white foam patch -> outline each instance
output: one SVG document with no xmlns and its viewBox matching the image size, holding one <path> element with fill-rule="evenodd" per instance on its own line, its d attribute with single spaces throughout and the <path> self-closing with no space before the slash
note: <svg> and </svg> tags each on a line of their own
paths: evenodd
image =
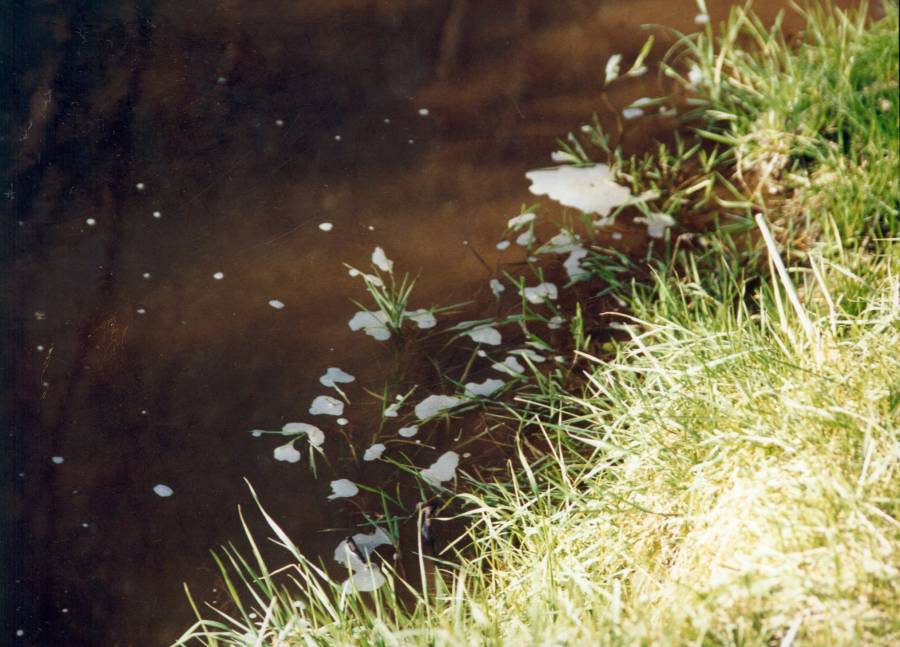
<svg viewBox="0 0 900 647">
<path fill-rule="evenodd" d="M 453 451 L 449 451 L 441 455 L 435 463 L 420 472 L 423 479 L 433 485 L 440 485 L 442 482 L 451 480 L 455 477 L 457 468 L 459 463 L 459 455 Z"/>
<path fill-rule="evenodd" d="M 506 249 L 510 247 L 511 244 L 509 240 L 505 240 L 498 242 L 496 245 L 496 249 L 501 250 L 501 251 Z"/>
<path fill-rule="evenodd" d="M 545 244 L 540 247 L 537 253 L 566 253 L 580 247 L 580 237 L 567 230 L 562 230 L 554 236 Z"/>
<path fill-rule="evenodd" d="M 215 280 L 220 280 L 224 279 L 224 273 L 220 271 L 216 272 L 212 275 Z"/>
<path fill-rule="evenodd" d="M 334 387 L 339 383 L 351 383 L 355 381 L 355 377 L 339 368 L 335 367 L 329 367 L 323 375 L 319 377 L 319 382 L 326 387 Z"/>
<path fill-rule="evenodd" d="M 319 229 L 324 232 L 328 232 L 332 230 L 333 228 L 333 224 L 329 222 L 323 222 L 318 225 Z"/>
<path fill-rule="evenodd" d="M 153 491 L 157 496 L 165 498 L 171 496 L 175 493 L 172 488 L 164 484 L 158 484 L 153 487 Z"/>
<path fill-rule="evenodd" d="M 349 420 L 343 417 L 339 417 L 336 421 L 338 425 L 342 426 L 346 426 L 349 422 Z"/>
<path fill-rule="evenodd" d="M 417 111 L 419 115 L 424 117 L 429 115 L 429 110 L 426 108 L 421 108 Z"/>
<path fill-rule="evenodd" d="M 536 286 L 524 288 L 522 293 L 528 302 L 535 304 L 540 304 L 547 300 L 556 300 L 558 295 L 557 285 L 549 282 L 544 282 Z"/>
<path fill-rule="evenodd" d="M 298 422 L 292 422 L 283 426 L 282 431 L 282 435 L 306 435 L 311 445 L 319 447 L 325 442 L 325 434 L 321 429 L 311 424 Z"/>
<path fill-rule="evenodd" d="M 255 429 L 250 432 L 253 437 L 258 438 L 264 435 L 265 431 L 266 430 Z"/>
<path fill-rule="evenodd" d="M 413 437 L 418 434 L 419 427 L 415 425 L 410 426 L 402 427 L 398 430 L 398 434 L 402 437 L 409 438 Z"/>
<path fill-rule="evenodd" d="M 285 306 L 285 304 L 279 300 L 275 299 L 268 301 L 268 305 L 277 310 L 282 310 Z"/>
<path fill-rule="evenodd" d="M 391 272 L 393 268 L 393 261 L 388 258 L 381 247 L 376 247 L 372 254 L 371 260 L 373 264 L 383 271 L 387 272 Z"/>
<path fill-rule="evenodd" d="M 53 456 L 51 459 L 52 463 L 56 464 L 57 465 L 63 464 L 65 460 L 63 456 Z"/>
<path fill-rule="evenodd" d="M 342 583 L 342 591 L 347 594 L 354 591 L 363 592 L 370 592 L 375 590 L 385 584 L 386 579 L 380 569 L 377 565 L 367 565 L 357 571 L 348 579 Z"/>
<path fill-rule="evenodd" d="M 526 173 L 526 177 L 531 181 L 530 191 L 536 195 L 546 195 L 563 205 L 575 208 L 584 213 L 595 213 L 606 216 L 615 208 L 625 203 L 631 195 L 630 189 L 615 182 L 610 167 L 602 164 L 587 167 L 563 166 L 547 169 L 536 170 Z"/>
<path fill-rule="evenodd" d="M 404 316 L 417 324 L 420 329 L 427 329 L 435 327 L 437 323 L 435 316 L 429 311 L 425 309 L 419 309 L 414 311 L 405 311 Z"/>
<path fill-rule="evenodd" d="M 530 349 L 525 348 L 511 351 L 510 352 L 511 355 L 517 355 L 521 357 L 525 357 L 534 363 L 540 363 L 546 360 L 544 356 Z"/>
<path fill-rule="evenodd" d="M 501 364 L 499 362 L 492 364 L 492 368 L 501 372 L 514 376 L 524 374 L 525 369 L 515 356 L 509 355 Z"/>
<path fill-rule="evenodd" d="M 96 219 L 92 218 L 87 218 L 85 221 L 86 224 L 91 227 L 95 226 L 97 222 Z"/>
<path fill-rule="evenodd" d="M 490 289 L 495 296 L 499 296 L 504 290 L 505 292 L 505 287 L 502 282 L 497 279 L 491 279 L 489 282 Z"/>
<path fill-rule="evenodd" d="M 531 244 L 535 240 L 534 231 L 528 230 L 519 235 L 516 239 L 516 243 L 520 246 L 527 246 Z"/>
<path fill-rule="evenodd" d="M 536 214 L 529 212 L 513 217 L 508 220 L 508 228 L 515 230 L 519 229 L 532 222 L 536 219 Z"/>
<path fill-rule="evenodd" d="M 622 110 L 622 117 L 626 120 L 632 120 L 640 117 L 645 114 L 643 109 L 633 107 L 629 107 Z"/>
<path fill-rule="evenodd" d="M 467 396 L 474 397 L 485 397 L 491 395 L 503 387 L 506 383 L 502 380 L 493 378 L 489 378 L 480 383 L 470 382 L 465 385 L 465 392 Z"/>
<path fill-rule="evenodd" d="M 586 273 L 586 271 L 581 267 L 580 263 L 588 254 L 588 250 L 580 247 L 572 250 L 564 262 L 563 265 L 570 279 L 573 279 Z"/>
<path fill-rule="evenodd" d="M 449 410 L 463 403 L 462 399 L 451 396 L 441 395 L 430 395 L 415 406 L 415 415 L 420 420 L 425 420 Z"/>
<path fill-rule="evenodd" d="M 392 336 L 386 325 L 388 318 L 384 312 L 378 311 L 374 312 L 358 311 L 348 323 L 351 330 L 355 331 L 362 330 L 368 335 L 379 341 L 383 341 L 387 340 Z"/>
<path fill-rule="evenodd" d="M 331 482 L 330 486 L 332 490 L 332 494 L 328 496 L 329 500 L 340 498 L 347 498 L 355 496 L 359 491 L 359 490 L 355 483 L 347 479 L 339 479 Z"/>
<path fill-rule="evenodd" d="M 620 232 L 612 232 L 611 234 L 611 238 L 618 241 L 623 239 L 623 234 Z"/>
<path fill-rule="evenodd" d="M 364 461 L 374 461 L 381 457 L 386 448 L 384 444 L 380 443 L 376 443 L 366 449 L 363 458 Z"/>
<path fill-rule="evenodd" d="M 482 344 L 493 345 L 500 345 L 502 341 L 502 335 L 498 330 L 490 326 L 483 325 L 481 326 L 477 326 L 465 332 L 474 342 Z"/>
<path fill-rule="evenodd" d="M 292 442 L 289 443 L 276 447 L 273 452 L 275 460 L 291 463 L 295 463 L 301 460 L 301 453 L 294 447 Z"/>
<path fill-rule="evenodd" d="M 152 215 L 154 219 L 161 219 L 162 215 L 163 214 L 159 211 L 154 211 Z"/>
<path fill-rule="evenodd" d="M 314 399 L 309 409 L 309 413 L 313 415 L 326 415 L 339 416 L 343 415 L 344 405 L 342 401 L 330 396 L 324 395 L 320 395 Z"/>
<path fill-rule="evenodd" d="M 654 212 L 647 216 L 639 216 L 634 218 L 634 221 L 647 224 L 647 232 L 650 237 L 655 238 L 662 238 L 667 228 L 676 224 L 675 220 L 669 215 L 664 213 Z"/>
<path fill-rule="evenodd" d="M 569 153 L 564 151 L 559 150 L 551 152 L 551 161 L 559 163 L 576 163 L 579 161 L 576 157 Z"/>
<path fill-rule="evenodd" d="M 383 411 L 383 416 L 389 418 L 398 417 L 399 411 L 400 403 L 393 403 L 384 409 L 384 413 Z"/>
<path fill-rule="evenodd" d="M 605 83 L 609 83 L 618 78 L 620 71 L 620 66 L 622 59 L 622 54 L 616 53 L 609 58 L 605 67 Z"/>
</svg>

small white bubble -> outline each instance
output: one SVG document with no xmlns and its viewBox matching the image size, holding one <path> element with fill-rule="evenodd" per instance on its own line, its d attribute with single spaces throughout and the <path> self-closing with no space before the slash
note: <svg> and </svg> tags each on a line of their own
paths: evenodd
<svg viewBox="0 0 900 647">
<path fill-rule="evenodd" d="M 389 118 L 384 118 L 384 120 L 383 120 L 385 124 L 389 124 L 391 123 L 391 119 Z"/>
<path fill-rule="evenodd" d="M 611 237 L 614 240 L 620 240 L 623 238 L 623 234 L 620 232 L 612 232 Z"/>
<path fill-rule="evenodd" d="M 140 411 L 141 415 L 148 415 L 148 411 L 145 409 L 143 409 Z"/>
<path fill-rule="evenodd" d="M 278 127 L 283 127 L 284 125 L 284 121 L 281 119 L 276 119 L 275 124 Z"/>
<path fill-rule="evenodd" d="M 159 211 L 154 211 L 152 215 L 154 219 L 160 219 L 162 216 L 161 212 Z"/>
<path fill-rule="evenodd" d="M 92 227 L 96 225 L 97 221 L 93 218 L 88 218 L 84 221 L 87 225 Z"/>
<path fill-rule="evenodd" d="M 415 142 L 415 140 L 411 138 L 408 141 L 409 144 L 414 144 Z"/>
<path fill-rule="evenodd" d="M 341 426 L 344 426 L 348 424 L 348 419 L 342 417 L 337 419 L 337 424 Z"/>
<path fill-rule="evenodd" d="M 143 191 L 145 188 L 145 184 L 142 182 L 138 182 L 137 184 L 136 182 L 135 188 L 139 191 Z"/>
<path fill-rule="evenodd" d="M 333 224 L 329 222 L 323 222 L 318 225 L 318 227 L 321 231 L 328 232 L 332 230 L 333 228 Z"/>
<path fill-rule="evenodd" d="M 136 310 L 137 314 L 142 315 L 146 313 L 146 309 L 144 308 L 139 308 L 137 309 Z"/>
<path fill-rule="evenodd" d="M 417 111 L 419 115 L 424 117 L 429 115 L 429 110 L 426 108 L 421 108 Z"/>
<path fill-rule="evenodd" d="M 224 273 L 220 271 L 216 272 L 212 275 L 215 280 L 220 280 L 224 279 Z"/>
<path fill-rule="evenodd" d="M 463 458 L 467 458 L 471 457 L 471 453 L 467 452 L 466 452 L 462 454 Z"/>
<path fill-rule="evenodd" d="M 70 611 L 69 610 L 68 608 L 62 608 L 61 611 L 61 613 L 66 614 Z"/>
<path fill-rule="evenodd" d="M 368 230 L 370 231 L 374 231 L 375 229 L 376 228 L 372 225 L 368 225 Z"/>
<path fill-rule="evenodd" d="M 151 278 L 151 274 L 148 272 L 146 272 L 142 275 L 144 279 L 148 279 Z"/>
<path fill-rule="evenodd" d="M 89 527 L 89 523 L 85 522 L 82 522 L 81 526 L 84 528 L 88 528 Z"/>
<path fill-rule="evenodd" d="M 335 141 L 340 142 L 342 138 L 341 135 L 335 135 L 334 138 Z"/>
<path fill-rule="evenodd" d="M 16 632 L 16 636 L 20 637 L 24 636 L 24 630 L 20 629 L 19 628 Z"/>
<path fill-rule="evenodd" d="M 158 484 L 153 487 L 154 493 L 163 498 L 172 496 L 173 492 L 172 488 L 166 485 L 162 484 Z"/>
<path fill-rule="evenodd" d="M 227 83 L 227 78 L 223 76 L 219 76 L 217 79 L 217 83 L 220 85 L 225 85 L 223 84 Z"/>
<path fill-rule="evenodd" d="M 43 352 L 45 349 L 46 348 L 42 345 L 38 345 L 37 344 L 36 349 L 39 352 Z"/>
<path fill-rule="evenodd" d="M 284 308 L 285 304 L 279 300 L 275 299 L 273 299 L 268 302 L 268 303 L 273 309 L 280 310 Z"/>
<path fill-rule="evenodd" d="M 51 459 L 53 463 L 59 465 L 59 464 L 63 464 L 65 459 L 61 456 L 53 456 Z"/>
</svg>

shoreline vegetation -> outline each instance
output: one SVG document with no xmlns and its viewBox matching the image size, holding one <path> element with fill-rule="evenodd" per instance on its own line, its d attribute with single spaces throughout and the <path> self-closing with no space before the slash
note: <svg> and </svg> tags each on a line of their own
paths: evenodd
<svg viewBox="0 0 900 647">
<path fill-rule="evenodd" d="M 656 70 L 673 84 L 672 96 L 642 99 L 622 111 L 624 120 L 655 112 L 676 116 L 681 126 L 669 142 L 642 156 L 625 157 L 596 120 L 561 141 L 554 167 L 529 173 L 532 191 L 567 206 L 523 207 L 506 232 L 532 259 L 521 273 L 508 272 L 490 282 L 496 296 L 518 294 L 517 308 L 498 318 L 456 323 L 444 332 L 475 347 L 461 376 L 449 374 L 444 394 L 410 393 L 395 403 L 384 392 L 384 417 L 416 404 L 417 425 L 478 409 L 484 421 L 513 426 L 504 468 L 479 478 L 467 473 L 453 450 L 424 470 L 392 458 L 384 442 L 371 445 L 364 460 L 387 460 L 419 480 L 424 497 L 415 512 L 417 572 L 399 575 L 388 554 L 399 539 L 396 517 L 340 543 L 335 553 L 344 575 L 305 555 L 259 506 L 289 564 L 271 571 L 249 531 L 246 556 L 231 546 L 215 556 L 232 600 L 218 607 L 203 606 L 187 593 L 199 620 L 178 640 L 178 645 L 505 645 L 509 644 L 886 645 L 900 644 L 900 282 L 900 106 L 897 3 L 888 0 L 874 18 L 862 7 L 845 11 L 823 4 L 804 8 L 804 31 L 788 42 L 779 22 L 766 27 L 746 8 L 735 8 L 721 26 L 700 20 L 701 32 L 680 36 Z M 378 247 L 371 274 L 355 269 L 375 302 L 353 318 L 359 333 L 396 344 L 466 307 L 406 310 L 414 282 L 394 277 L 393 264 Z M 650 246 L 636 259 L 597 244 L 595 235 L 620 217 L 646 225 Z M 444 515 L 463 522 L 462 535 L 436 555 L 426 555 L 432 521 Z M 645 74 L 650 43 L 622 76 Z M 625 63 L 615 56 L 606 63 L 607 83 L 615 83 Z M 495 370 L 467 379 L 472 365 L 487 358 Z M 311 464 L 322 442 L 305 427 Z M 343 478 L 332 483 L 335 498 L 357 486 Z M 293 463 L 299 436 L 277 450 Z M 540 244 L 538 234 L 553 221 L 559 232 Z"/>
</svg>

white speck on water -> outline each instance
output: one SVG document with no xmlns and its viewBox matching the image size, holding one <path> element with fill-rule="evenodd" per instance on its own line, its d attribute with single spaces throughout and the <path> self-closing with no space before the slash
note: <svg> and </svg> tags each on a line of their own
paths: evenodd
<svg viewBox="0 0 900 647">
<path fill-rule="evenodd" d="M 427 329 L 435 327 L 437 325 L 437 321 L 433 313 L 425 309 L 418 309 L 414 311 L 405 311 L 404 316 L 417 324 L 420 329 Z"/>
<path fill-rule="evenodd" d="M 339 368 L 335 367 L 329 367 L 323 375 L 319 377 L 319 382 L 326 387 L 334 387 L 340 383 L 351 383 L 355 381 L 355 377 Z"/>
<path fill-rule="evenodd" d="M 463 400 L 452 396 L 438 395 L 430 395 L 415 406 L 415 415 L 420 420 L 425 420 L 442 413 L 463 403 Z"/>
<path fill-rule="evenodd" d="M 645 217 L 641 216 L 635 217 L 633 221 L 647 224 L 647 232 L 650 237 L 655 238 L 663 238 L 666 228 L 670 227 L 676 224 L 675 220 L 669 215 L 664 213 L 654 212 Z"/>
<path fill-rule="evenodd" d="M 608 60 L 605 69 L 605 83 L 609 83 L 618 78 L 620 71 L 620 66 L 622 58 L 622 54 L 616 53 L 611 56 Z"/>
<path fill-rule="evenodd" d="M 694 23 L 698 25 L 704 25 L 708 23 L 710 19 L 709 15 L 705 13 L 701 13 L 694 17 Z"/>
<path fill-rule="evenodd" d="M 613 174 L 609 166 L 600 164 L 589 167 L 561 166 L 548 169 L 541 169 L 528 172 L 526 176 L 531 182 L 530 191 L 536 195 L 546 195 L 563 205 L 575 208 L 584 213 L 597 213 L 603 216 L 608 215 L 612 209 L 625 203 L 631 196 L 630 188 L 614 183 Z"/>
<path fill-rule="evenodd" d="M 335 141 L 340 142 L 342 138 L 341 135 L 335 135 L 334 138 Z"/>
<path fill-rule="evenodd" d="M 344 404 L 342 401 L 327 395 L 320 395 L 314 399 L 309 409 L 309 413 L 313 415 L 325 415 L 340 416 L 343 414 Z"/>
<path fill-rule="evenodd" d="M 368 335 L 379 341 L 383 341 L 388 340 L 391 336 L 390 330 L 387 328 L 386 324 L 388 317 L 385 312 L 379 311 L 374 312 L 358 311 L 351 319 L 348 323 L 351 330 L 355 331 L 362 330 Z"/>
<path fill-rule="evenodd" d="M 349 276 L 354 277 L 354 278 L 360 275 L 361 273 L 360 271 L 354 268 L 350 268 L 348 271 Z"/>
<path fill-rule="evenodd" d="M 585 270 L 580 265 L 581 260 L 588 255 L 588 250 L 581 248 L 577 248 L 572 250 L 567 258 L 564 262 L 563 265 L 570 279 L 586 274 Z"/>
<path fill-rule="evenodd" d="M 85 221 L 87 225 L 92 227 L 96 225 L 96 219 L 92 218 L 87 218 Z"/>
<path fill-rule="evenodd" d="M 474 342 L 484 344 L 497 346 L 502 343 L 502 335 L 498 330 L 490 326 L 482 325 L 473 328 L 465 332 Z"/>
<path fill-rule="evenodd" d="M 471 457 L 471 453 L 467 452 L 466 452 L 462 454 L 463 459 L 464 458 L 467 458 Z"/>
<path fill-rule="evenodd" d="M 217 83 L 220 85 L 223 85 L 228 82 L 227 81 L 226 77 L 222 76 L 219 76 L 217 79 Z"/>
<path fill-rule="evenodd" d="M 557 286 L 550 282 L 544 282 L 536 286 L 524 288 L 522 293 L 526 300 L 533 304 L 539 304 L 547 300 L 556 300 L 558 295 Z"/>
<path fill-rule="evenodd" d="M 147 279 L 151 278 L 151 274 L 148 272 L 146 272 L 142 274 L 143 279 Z"/>
<path fill-rule="evenodd" d="M 144 308 L 137 308 L 136 311 L 137 314 L 142 315 L 146 313 L 146 309 Z"/>
<path fill-rule="evenodd" d="M 145 184 L 142 182 L 138 182 L 137 184 L 136 182 L 135 188 L 139 191 L 143 191 L 145 188 Z"/>
<path fill-rule="evenodd" d="M 160 211 L 154 211 L 152 214 L 153 218 L 157 219 L 161 219 L 162 215 Z"/>
<path fill-rule="evenodd" d="M 46 313 L 42 311 L 35 311 L 34 314 L 34 318 L 39 321 L 47 319 L 46 318 Z"/>
<path fill-rule="evenodd" d="M 610 237 L 614 240 L 622 240 L 623 236 L 623 234 L 622 233 L 617 231 L 618 232 L 612 232 Z"/>
<path fill-rule="evenodd" d="M 368 225 L 367 227 L 369 231 L 374 231 L 375 229 L 376 228 L 372 225 Z"/>
<path fill-rule="evenodd" d="M 212 275 L 215 280 L 220 280 L 224 279 L 224 273 L 220 271 L 216 272 Z"/>
<path fill-rule="evenodd" d="M 369 447 L 364 453 L 363 460 L 370 462 L 376 460 L 381 457 L 382 453 L 385 451 L 386 447 L 383 443 L 376 443 Z"/>
<path fill-rule="evenodd" d="M 487 358 L 488 357 L 487 353 L 483 350 L 480 349 L 476 351 L 476 355 L 479 357 L 483 358 Z"/>
<path fill-rule="evenodd" d="M 498 279 L 494 278 L 489 281 L 489 285 L 492 292 L 495 296 L 499 296 L 505 290 L 505 286 Z"/>
<path fill-rule="evenodd" d="M 250 619 L 254 619 L 257 618 L 257 614 L 255 612 L 251 612 L 247 615 Z"/>
<path fill-rule="evenodd" d="M 423 479 L 433 485 L 438 485 L 442 482 L 454 479 L 459 462 L 459 455 L 453 451 L 449 451 L 441 455 L 435 463 L 420 472 Z"/>
<path fill-rule="evenodd" d="M 332 230 L 333 228 L 333 224 L 329 222 L 323 222 L 318 225 L 319 229 L 324 232 L 328 232 Z"/>
<path fill-rule="evenodd" d="M 273 455 L 275 460 L 290 463 L 295 463 L 301 460 L 301 454 L 293 445 L 293 441 L 274 448 Z"/>
<path fill-rule="evenodd" d="M 499 363 L 499 362 L 492 364 L 492 368 L 501 372 L 514 376 L 523 374 L 525 372 L 525 368 L 521 364 L 515 356 L 510 355 L 505 359 L 503 363 Z"/>
<path fill-rule="evenodd" d="M 63 456 L 52 456 L 51 461 L 55 464 L 60 465 L 58 464 L 63 464 L 65 460 Z"/>
<path fill-rule="evenodd" d="M 339 479 L 329 483 L 333 493 L 327 497 L 331 500 L 338 498 L 347 498 L 355 496 L 359 491 L 359 490 L 355 483 L 347 479 Z"/>
<path fill-rule="evenodd" d="M 262 436 L 265 432 L 264 430 L 256 429 L 255 429 L 250 432 L 253 437 L 258 438 Z"/>
<path fill-rule="evenodd" d="M 641 65 L 641 66 L 628 71 L 627 76 L 634 78 L 642 76 L 649 70 L 646 66 Z"/>
<path fill-rule="evenodd" d="M 531 361 L 535 363 L 540 363 L 546 360 L 544 356 L 530 349 L 525 348 L 521 349 L 517 349 L 510 352 L 511 355 L 516 355 L 527 358 Z"/>
<path fill-rule="evenodd" d="M 688 72 L 688 79 L 691 84 L 695 86 L 698 86 L 705 81 L 705 75 L 701 68 L 695 63 L 693 63 L 690 68 Z"/>
<path fill-rule="evenodd" d="M 560 254 L 569 252 L 580 247 L 580 237 L 567 230 L 563 229 L 538 249 L 538 253 L 556 253 Z"/>
<path fill-rule="evenodd" d="M 558 150 L 551 153 L 551 160 L 558 163 L 576 163 L 580 160 L 568 152 Z"/>
<path fill-rule="evenodd" d="M 164 484 L 158 484 L 153 487 L 153 491 L 157 496 L 165 498 L 172 496 L 174 492 L 171 487 Z"/>
<path fill-rule="evenodd" d="M 511 243 L 507 240 L 502 240 L 496 244 L 496 248 L 501 251 L 506 249 L 510 247 Z"/>
<path fill-rule="evenodd" d="M 629 107 L 622 110 L 622 117 L 627 120 L 635 119 L 644 115 L 644 110 L 640 108 Z"/>
<path fill-rule="evenodd" d="M 281 119 L 276 119 L 275 121 L 275 125 L 278 127 L 283 127 L 284 125 L 284 121 Z"/>
<path fill-rule="evenodd" d="M 16 632 L 16 636 L 19 637 L 25 636 L 24 635 L 25 633 L 23 629 L 18 629 Z"/>
<path fill-rule="evenodd" d="M 414 437 L 418 432 L 419 428 L 415 424 L 410 426 L 402 427 L 398 430 L 398 434 L 402 437 L 409 438 Z"/>
<path fill-rule="evenodd" d="M 527 212 L 529 213 L 524 213 L 509 219 L 508 222 L 508 229 L 517 230 L 534 221 L 536 217 L 535 213 Z"/>
<path fill-rule="evenodd" d="M 381 247 L 376 247 L 372 254 L 371 259 L 372 263 L 385 272 L 391 272 L 393 268 L 393 261 L 388 258 Z"/>
<path fill-rule="evenodd" d="M 352 574 L 353 575 L 342 583 L 342 593 L 350 593 L 354 591 L 363 592 L 369 592 L 374 591 L 386 583 L 386 579 L 377 565 L 367 565 Z"/>
<path fill-rule="evenodd" d="M 465 392 L 467 396 L 473 397 L 490 396 L 505 385 L 504 381 L 499 379 L 489 378 L 480 383 L 470 382 L 465 385 Z"/>
<path fill-rule="evenodd" d="M 89 527 L 89 523 L 85 522 L 82 522 L 81 526 L 84 528 L 88 528 Z"/>
<path fill-rule="evenodd" d="M 325 434 L 321 429 L 311 424 L 298 422 L 292 422 L 283 426 L 282 431 L 282 435 L 298 435 L 305 434 L 310 444 L 316 447 L 320 447 L 325 442 Z"/>
<path fill-rule="evenodd" d="M 547 324 L 548 328 L 553 329 L 560 329 L 565 322 L 565 320 L 563 317 L 557 315 L 548 320 Z"/>
<path fill-rule="evenodd" d="M 429 110 L 426 108 L 421 108 L 417 111 L 419 115 L 424 117 L 429 115 Z"/>
<path fill-rule="evenodd" d="M 279 300 L 275 299 L 268 301 L 268 305 L 274 309 L 279 310 L 283 309 L 285 306 L 285 304 Z"/>
<path fill-rule="evenodd" d="M 411 139 L 408 140 L 408 144 L 414 144 L 415 142 L 415 140 L 411 138 Z"/>
<path fill-rule="evenodd" d="M 37 345 L 36 348 L 37 352 L 43 352 L 45 349 L 46 348 L 42 345 Z"/>
<path fill-rule="evenodd" d="M 393 403 L 386 407 L 383 413 L 383 417 L 389 418 L 398 417 L 399 411 L 400 403 Z"/>
<path fill-rule="evenodd" d="M 358 533 L 353 535 L 352 539 L 358 550 L 358 554 L 350 548 L 346 539 L 341 541 L 335 549 L 333 557 L 335 561 L 355 571 L 366 568 L 367 562 L 371 555 L 379 546 L 393 544 L 390 537 L 382 528 L 378 527 L 370 534 Z"/>
<path fill-rule="evenodd" d="M 69 609 L 67 608 L 62 608 L 61 611 L 61 613 L 65 614 L 69 612 Z"/>
<path fill-rule="evenodd" d="M 145 409 L 143 409 L 140 411 L 141 415 L 145 415 L 145 417 L 148 413 L 149 412 Z"/>
<path fill-rule="evenodd" d="M 534 231 L 528 230 L 519 235 L 516 239 L 516 243 L 521 246 L 528 246 L 535 240 Z"/>
<path fill-rule="evenodd" d="M 389 124 L 391 123 L 391 119 L 389 118 L 384 118 L 383 121 L 385 124 Z"/>
<path fill-rule="evenodd" d="M 338 425 L 342 426 L 346 426 L 349 422 L 349 420 L 343 417 L 339 417 L 336 421 Z"/>
</svg>

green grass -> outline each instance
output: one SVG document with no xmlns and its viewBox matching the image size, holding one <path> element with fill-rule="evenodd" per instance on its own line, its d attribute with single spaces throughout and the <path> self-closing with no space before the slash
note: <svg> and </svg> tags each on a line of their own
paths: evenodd
<svg viewBox="0 0 900 647">
<path fill-rule="evenodd" d="M 231 612 L 206 608 L 180 642 L 216 645 L 621 645 L 888 645 L 900 643 L 900 260 L 897 249 L 900 160 L 897 6 L 891 2 L 877 23 L 860 11 L 810 10 L 801 41 L 785 44 L 778 27 L 766 28 L 744 9 L 736 9 L 722 26 L 683 38 L 666 59 L 662 72 L 684 80 L 693 65 L 709 80 L 690 89 L 681 106 L 686 132 L 673 146 L 633 159 L 599 145 L 609 140 L 596 126 L 567 141 L 581 160 L 598 150 L 636 190 L 655 188 L 662 193 L 654 207 L 684 222 L 696 210 L 714 209 L 720 226 L 683 241 L 668 239 L 665 249 L 650 258 L 646 278 L 627 281 L 620 270 L 631 261 L 596 250 L 590 266 L 628 310 L 619 317 L 627 339 L 606 344 L 603 358 L 590 356 L 587 335 L 575 316 L 573 359 L 584 378 L 575 386 L 562 366 L 517 385 L 515 399 L 488 411 L 518 428 L 507 476 L 489 483 L 469 479 L 460 489 L 469 528 L 436 565 L 420 560 L 420 573 L 408 583 L 395 576 L 375 594 L 347 593 L 267 519 L 290 561 L 279 573 L 270 572 L 253 544 L 248 562 L 233 548 L 220 557 L 232 594 Z M 529 331 L 539 316 L 530 311 L 516 320 Z"/>
</svg>

